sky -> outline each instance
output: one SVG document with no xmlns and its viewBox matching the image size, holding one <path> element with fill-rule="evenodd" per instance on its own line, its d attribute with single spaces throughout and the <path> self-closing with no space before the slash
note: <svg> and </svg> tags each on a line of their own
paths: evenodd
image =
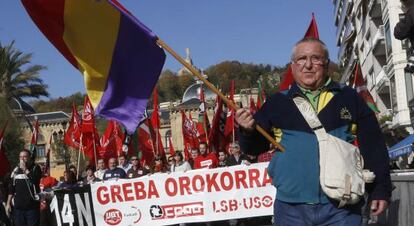
<svg viewBox="0 0 414 226">
<path fill-rule="evenodd" d="M 182 56 L 185 57 L 185 48 L 190 48 L 193 63 L 199 68 L 203 69 L 226 60 L 236 60 L 244 63 L 269 64 L 276 66 L 283 66 L 289 61 L 293 44 L 303 37 L 311 19 L 312 11 L 315 15 L 321 39 L 327 44 L 332 61 L 337 62 L 337 55 L 338 49 L 335 43 L 336 28 L 334 24 L 334 4 L 329 0 L 186 0 L 118 0 L 161 39 Z M 49 85 L 50 98 L 66 97 L 76 92 L 85 93 L 82 75 L 54 48 L 37 28 L 27 14 L 19 0 L 0 0 L 0 41 L 3 46 L 15 39 L 15 47 L 25 53 L 33 53 L 32 64 L 45 65 L 48 69 L 42 72 L 41 77 L 45 84 Z M 182 67 L 174 58 L 167 53 L 167 58 L 163 69 L 177 71 Z"/>
</svg>

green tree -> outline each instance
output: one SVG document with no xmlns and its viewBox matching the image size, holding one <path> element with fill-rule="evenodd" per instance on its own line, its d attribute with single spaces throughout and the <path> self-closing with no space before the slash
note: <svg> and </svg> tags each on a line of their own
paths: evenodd
<svg viewBox="0 0 414 226">
<path fill-rule="evenodd" d="M 46 100 L 40 100 L 32 101 L 31 104 L 36 110 L 39 113 L 43 112 L 62 111 L 69 113 L 72 111 L 72 104 L 75 104 L 75 106 L 82 106 L 84 101 L 85 94 L 83 94 L 79 92 L 76 93 L 71 95 L 67 97 L 61 97 L 54 99 Z"/>
<path fill-rule="evenodd" d="M 14 116 L 8 106 L 8 103 L 11 97 L 20 98 L 31 97 L 36 98 L 49 95 L 47 91 L 47 85 L 45 85 L 40 77 L 40 72 L 46 68 L 40 65 L 29 65 L 33 54 L 26 54 L 14 48 L 14 41 L 9 44 L 4 46 L 0 43 L 0 107 L 0 126 L 4 125 L 7 120 L 9 124 L 6 131 L 3 146 L 12 165 L 17 164 L 19 151 L 23 149 L 24 143 L 21 136 L 22 132 L 19 121 Z"/>
<path fill-rule="evenodd" d="M 26 54 L 14 48 L 14 41 L 4 47 L 0 42 L 0 97 L 6 98 L 8 100 L 12 97 L 24 98 L 25 97 L 31 97 L 38 98 L 42 96 L 48 96 L 47 85 L 43 83 L 42 79 L 40 77 L 40 72 L 47 68 L 41 65 L 31 65 L 24 69 L 23 66 L 31 63 L 32 54 Z"/>
<path fill-rule="evenodd" d="M 0 107 L 0 130 L 2 130 L 7 121 L 8 125 L 5 131 L 3 146 L 3 150 L 5 151 L 6 155 L 9 160 L 11 166 L 15 166 L 17 164 L 18 160 L 19 151 L 24 149 L 24 142 L 21 136 L 22 130 L 18 121 L 13 117 L 12 113 L 9 108 L 5 107 Z M 7 106 L 8 101 L 4 98 L 0 97 L 0 106 Z"/>
</svg>

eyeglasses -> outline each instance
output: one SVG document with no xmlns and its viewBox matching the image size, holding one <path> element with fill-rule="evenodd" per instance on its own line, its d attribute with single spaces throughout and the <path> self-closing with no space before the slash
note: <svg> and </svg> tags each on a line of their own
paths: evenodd
<svg viewBox="0 0 414 226">
<path fill-rule="evenodd" d="M 131 161 L 137 161 L 139 159 L 131 159 Z"/>
<path fill-rule="evenodd" d="M 327 61 L 329 61 L 330 60 L 325 58 L 325 57 L 314 55 L 313 55 L 309 57 L 307 56 L 301 56 L 295 59 L 293 59 L 293 63 L 297 64 L 301 66 L 304 66 L 307 62 L 309 58 L 310 60 L 310 62 L 314 65 L 325 65 Z"/>
</svg>

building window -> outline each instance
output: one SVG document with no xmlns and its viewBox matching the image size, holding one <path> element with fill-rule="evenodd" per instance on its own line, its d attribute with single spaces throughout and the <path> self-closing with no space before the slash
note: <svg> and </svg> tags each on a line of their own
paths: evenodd
<svg viewBox="0 0 414 226">
<path fill-rule="evenodd" d="M 384 27 L 385 29 L 385 34 L 386 50 L 386 55 L 388 59 L 391 56 L 392 52 L 392 39 L 389 22 L 387 21 Z"/>
<path fill-rule="evenodd" d="M 45 157 L 45 145 L 37 145 L 36 147 L 37 157 Z"/>
<path fill-rule="evenodd" d="M 170 145 L 169 140 L 172 136 L 171 130 L 168 130 L 166 133 L 164 139 L 165 137 L 164 142 L 164 149 L 166 153 L 170 153 L 167 151 L 169 151 Z"/>
</svg>

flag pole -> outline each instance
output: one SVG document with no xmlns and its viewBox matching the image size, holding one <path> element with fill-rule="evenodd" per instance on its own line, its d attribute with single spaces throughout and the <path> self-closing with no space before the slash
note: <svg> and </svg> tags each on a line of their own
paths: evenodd
<svg viewBox="0 0 414 226">
<path fill-rule="evenodd" d="M 213 85 L 208 81 L 192 66 L 188 63 L 181 57 L 171 48 L 162 40 L 158 38 L 156 42 L 160 46 L 168 52 L 178 61 L 184 66 L 195 76 L 199 79 L 211 90 L 215 93 L 231 108 L 235 110 L 239 109 L 237 105 L 236 105 L 232 102 L 222 93 Z M 261 134 L 270 142 L 282 152 L 284 152 L 285 149 L 271 136 L 261 127 L 257 124 L 256 123 L 255 129 Z"/>
<path fill-rule="evenodd" d="M 95 136 L 95 132 L 91 133 L 93 134 L 93 142 L 94 154 L 95 168 L 96 170 L 97 168 L 97 156 L 96 149 Z"/>
<path fill-rule="evenodd" d="M 76 178 L 79 178 L 79 174 L 80 160 L 81 154 L 82 148 L 83 150 L 82 143 L 83 133 L 81 133 L 80 138 L 79 148 L 78 153 L 79 151 L 78 155 L 77 164 L 77 173 Z M 69 169 L 64 169 L 67 170 Z"/>
<path fill-rule="evenodd" d="M 205 134 L 206 142 L 209 148 L 208 132 L 207 123 L 207 109 L 205 99 L 205 97 L 203 97 L 203 101 L 204 111 L 202 118 L 203 116 L 203 126 L 202 124 L 204 131 L 205 129 Z M 201 84 L 201 93 L 202 91 L 204 96 L 204 91 L 203 84 Z"/>
</svg>

